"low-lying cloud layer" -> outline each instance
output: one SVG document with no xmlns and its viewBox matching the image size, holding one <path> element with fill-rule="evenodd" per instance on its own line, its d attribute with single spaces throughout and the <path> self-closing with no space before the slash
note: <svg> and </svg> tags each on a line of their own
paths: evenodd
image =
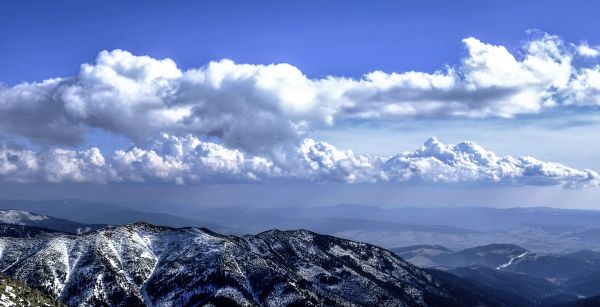
<svg viewBox="0 0 600 307">
<path fill-rule="evenodd" d="M 500 157 L 472 142 L 464 142 L 454 145 L 444 145 L 434 138 L 428 139 L 420 150 L 401 153 L 388 158 L 355 154 L 351 151 L 340 150 L 329 144 L 308 139 L 276 157 L 268 157 L 252 155 L 214 143 L 201 141 L 193 136 L 178 137 L 164 134 L 147 149 L 135 147 L 114 152 L 110 157 L 103 156 L 97 148 L 81 151 L 56 149 L 41 153 L 35 153 L 29 150 L 3 148 L 0 152 L 0 177 L 2 181 L 21 182 L 89 182 L 98 183 L 121 182 L 163 182 L 181 184 L 205 183 L 290 181 L 315 182 L 372 182 L 479 183 L 483 184 L 496 183 L 511 185 L 555 185 L 571 188 L 600 185 L 600 175 L 590 170 L 578 170 L 556 163 L 540 161 L 531 157 Z"/>
<path fill-rule="evenodd" d="M 197 69 L 180 70 L 171 59 L 156 59 L 146 56 L 136 56 L 124 50 L 101 51 L 94 63 L 82 65 L 78 75 L 70 78 L 58 78 L 36 83 L 24 83 L 9 87 L 0 87 L 0 130 L 7 134 L 19 136 L 47 145 L 81 144 L 85 132 L 92 128 L 102 129 L 128 137 L 138 144 L 143 144 L 160 133 L 205 135 L 219 138 L 226 146 L 253 153 L 265 153 L 276 147 L 300 143 L 308 131 L 349 119 L 381 120 L 421 117 L 454 118 L 512 117 L 521 114 L 539 113 L 551 109 L 600 105 L 600 67 L 597 62 L 598 48 L 584 44 L 569 44 L 554 36 L 544 34 L 525 43 L 515 56 L 502 46 L 488 44 L 471 37 L 463 40 L 467 53 L 460 63 L 432 73 L 410 71 L 401 73 L 371 72 L 357 79 L 343 77 L 309 78 L 297 68 L 288 64 L 256 65 L 235 63 L 229 60 L 216 61 Z"/>
</svg>

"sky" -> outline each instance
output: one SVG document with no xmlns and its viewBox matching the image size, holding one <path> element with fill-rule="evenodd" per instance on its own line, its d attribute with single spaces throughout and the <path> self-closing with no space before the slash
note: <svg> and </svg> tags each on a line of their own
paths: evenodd
<svg viewBox="0 0 600 307">
<path fill-rule="evenodd" d="M 102 198 L 105 194 L 142 200 L 154 191 L 165 199 L 184 203 L 231 204 L 246 202 L 272 206 L 298 205 L 298 195 L 314 195 L 305 204 L 333 204 L 353 201 L 383 205 L 458 205 L 594 207 L 600 184 L 600 138 L 596 137 L 600 121 L 600 42 L 596 3 L 585 1 L 221 1 L 127 1 L 0 1 L 0 189 L 7 198 Z"/>
</svg>

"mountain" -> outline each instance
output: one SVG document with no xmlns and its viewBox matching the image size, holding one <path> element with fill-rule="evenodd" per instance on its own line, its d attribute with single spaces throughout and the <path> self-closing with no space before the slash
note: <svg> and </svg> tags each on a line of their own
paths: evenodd
<svg viewBox="0 0 600 307">
<path fill-rule="evenodd" d="M 85 224 L 38 214 L 20 210 L 0 210 L 0 223 L 16 225 L 30 226 L 58 231 L 73 233 L 78 233 L 87 232 L 105 227 L 107 225 L 99 224 Z"/>
<path fill-rule="evenodd" d="M 438 245 L 419 245 L 395 248 L 390 249 L 395 253 L 413 264 L 424 267 L 441 268 L 443 269 L 476 266 L 482 266 L 500 269 L 510 264 L 517 259 L 531 253 L 527 250 L 519 246 L 510 244 L 489 244 L 486 245 L 469 248 L 458 251 L 453 251 L 445 247 Z"/>
<path fill-rule="evenodd" d="M 237 236 L 219 234 L 204 228 L 170 228 L 141 222 L 118 226 L 110 226 L 84 233 L 73 231 L 84 224 L 17 210 L 5 210 L 0 213 L 0 222 L 0 272 L 71 306 L 119 305 L 123 306 L 220 305 L 404 305 L 459 306 L 549 306 L 557 303 L 582 304 L 586 302 L 575 298 L 599 295 L 600 253 L 588 249 L 561 255 L 537 254 L 513 244 L 492 244 L 454 251 L 439 245 L 419 245 L 397 248 L 391 252 L 371 245 L 318 234 L 305 230 L 284 231 L 272 230 L 253 235 Z M 424 266 L 442 268 L 447 271 L 418 268 L 398 257 L 395 253 L 414 263 L 423 262 Z"/>
<path fill-rule="evenodd" d="M 243 205 L 228 207 L 213 207 L 196 204 L 183 205 L 155 202 L 136 202 L 119 204 L 131 209 L 179 216 L 194 220 L 201 219 L 225 228 L 218 229 L 231 233 L 256 233 L 269 229 L 296 229 L 301 228 L 348 239 L 367 242 L 388 248 L 420 244 L 443 245 L 455 251 L 475 246 L 504 242 L 517 245 L 533 251 L 548 253 L 562 253 L 585 249 L 600 249 L 600 240 L 581 240 L 578 236 L 580 232 L 600 226 L 600 211 L 545 208 L 504 208 L 466 207 L 416 207 L 380 208 L 375 206 L 348 204 L 313 207 L 308 206 L 290 207 L 263 208 L 252 205 Z"/>
<path fill-rule="evenodd" d="M 580 301 L 576 298 L 600 296 L 600 252 L 585 250 L 563 254 L 537 254 L 515 245 L 505 244 L 492 244 L 453 252 L 443 246 L 421 245 L 391 249 L 396 253 L 406 258 L 409 262 L 431 268 L 441 268 L 448 274 L 459 277 L 476 285 L 502 293 L 513 301 L 511 305 L 547 306 L 562 302 L 567 302 L 575 304 L 582 304 L 593 301 Z"/>
<path fill-rule="evenodd" d="M 512 262 L 501 268 L 503 270 L 522 273 L 553 280 L 558 282 L 594 271 L 600 269 L 597 264 L 594 263 L 560 255 L 543 255 L 531 253 L 512 261 Z"/>
<path fill-rule="evenodd" d="M 581 251 L 577 251 L 569 253 L 563 254 L 562 256 L 575 259 L 582 260 L 582 261 L 595 262 L 600 261 L 600 252 L 596 251 L 588 250 L 579 250 Z"/>
<path fill-rule="evenodd" d="M 584 298 L 576 300 L 572 300 L 565 302 L 552 305 L 552 307 L 595 307 L 600 306 L 600 296 L 594 296 L 596 297 Z"/>
<path fill-rule="evenodd" d="M 221 227 L 209 221 L 198 218 L 192 219 L 180 216 L 165 213 L 147 212 L 126 207 L 115 204 L 111 204 L 82 200 L 66 199 L 62 200 L 33 201 L 23 200 L 0 200 L 0 209 L 17 209 L 43 215 L 47 215 L 80 223 L 89 224 L 100 224 L 117 225 L 144 221 L 158 225 L 174 227 L 197 226 L 201 225 L 221 230 Z"/>
<path fill-rule="evenodd" d="M 14 200 L 0 200 L 0 209 L 18 209 L 88 224 L 108 224 L 115 225 L 144 221 L 157 225 L 173 227 L 198 226 L 207 227 L 221 233 L 234 234 L 258 233 L 271 229 L 291 230 L 300 228 L 347 239 L 364 242 L 388 248 L 420 244 L 441 245 L 456 250 L 501 242 L 513 244 L 538 253 L 564 253 L 587 249 L 600 251 L 600 244 L 594 229 L 600 229 L 600 211 L 544 208 L 518 208 L 450 207 L 443 208 L 425 207 L 380 208 L 375 206 L 346 204 L 333 206 L 312 207 L 308 206 L 265 208 L 250 204 L 234 206 L 210 206 L 201 200 L 196 203 L 181 204 L 151 201 L 116 202 L 112 203 L 71 199 L 38 201 Z"/>
<path fill-rule="evenodd" d="M 577 275 L 567 280 L 561 284 L 561 288 L 566 291 L 570 291 L 586 297 L 596 296 L 600 296 L 600 270 L 597 271 L 587 272 L 580 275 Z"/>
<path fill-rule="evenodd" d="M 447 306 L 502 305 L 495 302 L 435 279 L 431 274 L 404 261 L 387 250 L 370 245 L 318 234 L 306 230 L 288 231 L 273 230 L 254 235 L 238 236 L 224 236 L 202 228 L 170 228 L 141 223 L 110 227 L 78 235 L 51 232 L 31 238 L 0 237 L 0 271 L 33 287 L 60 299 L 70 306 L 92 306 L 108 304 L 121 306 L 226 305 L 259 305 L 270 306 L 293 305 L 303 306 L 332 305 Z"/>
<path fill-rule="evenodd" d="M 580 231 L 572 232 L 567 233 L 562 236 L 565 238 L 572 239 L 576 239 L 582 242 L 585 242 L 591 244 L 599 244 L 600 242 L 600 227 L 591 227 Z"/>
<path fill-rule="evenodd" d="M 208 207 L 188 206 L 186 215 L 191 216 L 195 214 L 207 216 L 218 220 L 230 218 L 241 219 L 245 216 L 269 218 L 267 217 L 277 217 L 310 219 L 317 218 L 358 218 L 369 220 L 384 221 L 410 225 L 443 225 L 457 228 L 484 231 L 493 231 L 529 227 L 535 227 L 559 232 L 568 228 L 580 228 L 600 227 L 600 211 L 546 208 L 542 207 L 532 208 L 500 208 L 478 207 L 407 207 L 383 208 L 366 205 L 342 204 L 333 206 L 258 208 L 254 206 L 241 206 L 212 208 Z M 136 209 L 167 213 L 173 205 L 168 206 L 136 203 Z"/>
<path fill-rule="evenodd" d="M 489 244 L 475 247 L 453 252 L 441 246 L 434 249 L 411 249 L 410 254 L 402 248 L 391 249 L 402 255 L 411 255 L 412 257 L 407 259 L 417 259 L 423 263 L 428 263 L 430 267 L 439 267 L 452 268 L 474 266 L 483 266 L 495 268 L 499 268 L 507 265 L 516 259 L 530 253 L 529 251 L 516 245 L 508 244 Z"/>
<path fill-rule="evenodd" d="M 444 247 L 425 245 L 390 249 L 408 261 L 416 265 L 424 267 L 448 269 L 478 266 L 509 272 L 526 274 L 559 283 L 591 272 L 600 271 L 600 253 L 594 251 L 586 250 L 564 254 L 538 254 L 527 250 L 519 246 L 510 244 L 490 244 L 453 252 Z"/>
<path fill-rule="evenodd" d="M 52 307 L 54 306 L 59 307 L 64 305 L 57 300 L 37 290 L 32 289 L 20 282 L 12 280 L 5 276 L 0 275 L 0 306 L 6 307 L 35 306 L 45 306 Z"/>
<path fill-rule="evenodd" d="M 545 279 L 525 274 L 508 272 L 491 268 L 479 266 L 465 267 L 448 270 L 447 272 L 472 281 L 476 283 L 528 301 L 528 306 L 539 305 L 546 306 L 555 303 L 577 298 L 577 295 L 570 291 L 561 291 L 559 287 Z"/>
<path fill-rule="evenodd" d="M 433 267 L 437 266 L 434 259 L 440 257 L 441 255 L 445 255 L 453 253 L 453 251 L 440 245 L 414 245 L 412 246 L 393 248 L 389 250 L 393 252 L 412 264 L 422 267 Z"/>
<path fill-rule="evenodd" d="M 451 288 L 463 292 L 470 294 L 470 296 L 465 296 L 465 300 L 470 299 L 471 305 L 474 306 L 480 301 L 485 301 L 490 302 L 486 305 L 479 305 L 483 306 L 528 307 L 533 306 L 532 301 L 522 296 L 509 293 L 497 288 L 493 288 L 470 279 L 457 276 L 448 272 L 434 269 L 425 269 L 425 271 Z"/>
<path fill-rule="evenodd" d="M 423 225 L 444 225 L 458 228 L 484 231 L 489 230 L 504 230 L 519 227 L 547 227 L 551 228 L 558 227 L 600 227 L 600 211 L 587 210 L 561 209 L 540 207 L 528 208 L 454 207 L 408 207 L 382 208 L 374 206 L 350 204 L 341 204 L 341 205 L 317 207 L 258 208 L 251 206 L 244 206 L 224 208 L 197 208 L 196 211 L 213 216 L 238 216 L 234 211 L 253 211 L 255 215 L 296 216 L 303 218 L 325 218 L 329 217 L 348 218 L 355 218 L 359 217 L 369 220 L 375 220 L 393 222 L 402 224 Z M 160 206 L 156 206 L 155 210 L 160 210 Z"/>
<path fill-rule="evenodd" d="M 55 232 L 52 230 L 21 225 L 4 224 L 0 224 L 0 237 L 28 238 L 34 238 L 40 236 L 45 236 L 49 233 Z"/>
</svg>

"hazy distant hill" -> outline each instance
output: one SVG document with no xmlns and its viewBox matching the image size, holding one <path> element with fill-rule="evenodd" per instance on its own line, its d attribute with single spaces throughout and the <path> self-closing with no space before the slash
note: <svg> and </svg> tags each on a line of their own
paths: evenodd
<svg viewBox="0 0 600 307">
<path fill-rule="evenodd" d="M 437 266 L 434 259 L 441 255 L 453 253 L 453 251 L 447 248 L 440 245 L 419 245 L 403 247 L 389 249 L 393 252 L 400 256 L 404 259 L 418 266 L 425 267 L 433 267 Z"/>
<path fill-rule="evenodd" d="M 568 300 L 576 299 L 578 296 L 572 291 L 565 292 L 551 282 L 542 278 L 520 273 L 513 273 L 482 266 L 473 266 L 471 267 L 464 267 L 447 270 L 450 273 L 473 281 L 478 284 L 483 285 L 514 296 L 520 297 L 530 302 L 531 305 L 539 305 L 543 306 Z"/>
<path fill-rule="evenodd" d="M 73 233 L 81 233 L 99 229 L 107 226 L 103 224 L 87 224 L 75 222 L 67 220 L 20 210 L 0 210 L 0 223 L 16 225 L 32 226 L 52 230 Z"/>
<path fill-rule="evenodd" d="M 455 250 L 501 242 L 511 243 L 538 252 L 551 252 L 558 253 L 589 249 L 600 249 L 600 243 L 593 235 L 585 236 L 600 227 L 600 211 L 545 208 L 510 208 L 504 209 L 480 207 L 451 207 L 447 208 L 419 207 L 381 208 L 373 206 L 347 204 L 322 207 L 296 207 L 262 208 L 258 206 L 214 207 L 183 206 L 174 204 L 152 203 L 128 203 L 127 207 L 161 213 L 183 214 L 189 219 L 204 219 L 221 226 L 226 231 L 235 229 L 235 233 L 257 233 L 271 228 L 288 229 L 306 228 L 319 232 L 355 240 L 363 241 L 390 248 L 392 247 L 424 244 L 431 245 L 442 245 Z"/>
<path fill-rule="evenodd" d="M 213 223 L 199 219 L 193 219 L 171 214 L 164 213 L 148 212 L 141 210 L 137 210 L 114 204 L 110 204 L 90 201 L 65 199 L 65 200 L 32 201 L 18 200 L 0 200 L 0 209 L 16 209 L 33 213 L 52 216 L 58 218 L 88 224 L 102 224 L 117 225 L 144 221 L 159 225 L 174 227 L 198 226 L 209 227 L 216 229 L 221 229 Z"/>
<path fill-rule="evenodd" d="M 0 208 L 23 210 L 89 224 L 110 224 L 115 225 L 144 221 L 159 225 L 174 227 L 194 226 L 211 228 L 223 233 L 240 235 L 250 233 L 257 233 L 270 229 L 297 229 L 301 228 L 348 239 L 366 242 L 389 248 L 413 245 L 442 245 L 454 250 L 502 242 L 518 245 L 530 251 L 546 253 L 563 253 L 587 249 L 600 250 L 600 243 L 593 234 L 600 226 L 600 212 L 589 210 L 574 210 L 543 208 L 514 208 L 504 209 L 477 207 L 433 208 L 422 207 L 384 208 L 361 205 L 341 205 L 325 207 L 296 207 L 262 208 L 258 205 L 229 207 L 208 207 L 159 202 L 146 202 L 106 203 L 78 200 L 27 201 L 0 200 Z"/>
<path fill-rule="evenodd" d="M 471 281 L 477 285 L 484 286 L 509 295 L 516 301 L 527 301 L 530 305 L 547 306 L 574 300 L 584 297 L 591 297 L 600 295 L 600 252 L 585 250 L 563 254 L 541 254 L 532 252 L 518 246 L 506 244 L 493 244 L 456 251 L 451 251 L 442 246 L 431 246 L 425 245 L 396 248 L 392 250 L 412 263 L 425 267 L 441 268 L 447 272 Z M 591 304 L 596 301 L 592 299 L 588 301 L 584 300 L 571 302 L 565 306 L 572 304 Z"/>
</svg>

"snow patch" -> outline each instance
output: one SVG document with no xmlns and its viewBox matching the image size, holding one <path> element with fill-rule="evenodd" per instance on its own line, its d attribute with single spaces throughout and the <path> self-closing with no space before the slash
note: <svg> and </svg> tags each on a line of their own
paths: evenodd
<svg viewBox="0 0 600 307">
<path fill-rule="evenodd" d="M 530 252 L 525 252 L 515 257 L 511 257 L 511 259 L 506 263 L 501 265 L 496 268 L 498 270 L 500 270 L 509 266 L 516 260 L 521 258 L 528 254 Z"/>
<path fill-rule="evenodd" d="M 20 225 L 24 225 L 28 222 L 34 221 L 36 222 L 50 219 L 49 217 L 42 215 L 34 214 L 29 212 L 17 210 L 0 210 L 0 223 Z"/>
</svg>

